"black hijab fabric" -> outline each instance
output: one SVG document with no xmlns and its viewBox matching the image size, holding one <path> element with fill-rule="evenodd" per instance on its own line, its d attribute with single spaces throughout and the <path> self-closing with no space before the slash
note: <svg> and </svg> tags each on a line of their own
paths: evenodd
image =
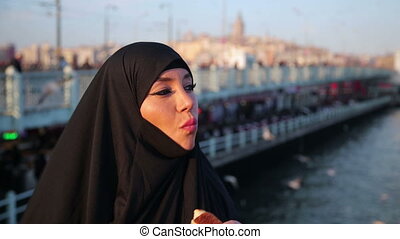
<svg viewBox="0 0 400 239">
<path fill-rule="evenodd" d="M 212 212 L 222 220 L 237 219 L 233 203 L 222 183 L 197 144 L 193 150 L 187 151 L 182 148 L 160 130 L 143 119 L 140 113 L 140 107 L 152 85 L 160 74 L 167 69 L 182 68 L 189 70 L 188 66 L 174 50 L 160 43 L 140 42 L 123 47 L 107 60 L 97 73 L 81 100 L 53 151 L 51 158 L 33 195 L 21 223 L 190 223 L 194 209 L 199 208 Z"/>
</svg>

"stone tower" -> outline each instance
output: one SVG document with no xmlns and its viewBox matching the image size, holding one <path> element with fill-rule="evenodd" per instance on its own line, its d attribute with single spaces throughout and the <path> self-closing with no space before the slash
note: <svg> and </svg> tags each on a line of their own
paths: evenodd
<svg viewBox="0 0 400 239">
<path fill-rule="evenodd" d="M 233 25 L 232 33 L 231 38 L 233 43 L 239 44 L 243 44 L 244 42 L 244 23 L 241 14 L 239 13 Z"/>
</svg>

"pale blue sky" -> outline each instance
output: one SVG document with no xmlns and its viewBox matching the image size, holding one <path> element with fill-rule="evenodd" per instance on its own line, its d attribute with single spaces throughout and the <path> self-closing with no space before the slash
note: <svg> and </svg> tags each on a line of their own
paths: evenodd
<svg viewBox="0 0 400 239">
<path fill-rule="evenodd" d="M 174 21 L 174 34 L 190 30 L 196 33 L 206 32 L 212 35 L 221 35 L 222 29 L 223 2 L 225 2 L 226 22 L 226 31 L 230 28 L 238 13 L 241 12 L 246 25 L 246 34 L 262 36 L 266 34 L 303 44 L 305 43 L 327 48 L 335 52 L 342 52 L 362 54 L 384 54 L 400 49 L 400 0 L 281 0 L 277 1 L 269 0 L 115 0 L 61 0 L 63 8 L 63 45 L 69 47 L 73 46 L 99 44 L 103 42 L 104 36 L 104 18 L 105 6 L 111 3 L 118 8 L 113 11 L 109 11 L 111 26 L 110 39 L 119 43 L 124 44 L 139 40 L 156 41 L 167 41 L 167 25 L 168 9 L 159 7 L 163 3 L 169 3 Z M 55 45 L 55 24 L 54 9 L 40 6 L 40 2 L 54 2 L 54 0 L 0 0 L 0 44 L 9 43 L 15 43 L 19 48 L 35 43 L 48 42 Z M 53 12 L 52 16 L 48 16 L 48 12 Z"/>
</svg>

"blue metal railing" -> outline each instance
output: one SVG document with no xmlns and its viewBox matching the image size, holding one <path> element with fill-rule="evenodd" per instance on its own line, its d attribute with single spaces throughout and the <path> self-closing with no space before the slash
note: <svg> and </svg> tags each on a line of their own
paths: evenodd
<svg viewBox="0 0 400 239">
<path fill-rule="evenodd" d="M 18 207 L 18 202 L 23 200 L 28 199 L 32 196 L 34 189 L 30 189 L 32 190 L 29 190 L 19 194 L 15 194 L 15 192 L 11 191 L 7 192 L 6 198 L 0 201 L 0 208 L 5 207 L 7 207 L 6 208 L 5 212 L 0 214 L 0 222 L 5 221 L 9 224 L 13 224 L 17 223 L 17 219 L 18 215 L 25 211 L 26 207 L 26 204 L 19 206 Z"/>
<path fill-rule="evenodd" d="M 345 120 L 386 105 L 391 102 L 391 97 L 386 96 L 380 98 L 358 103 L 354 103 L 350 105 L 335 107 L 330 107 L 313 114 L 300 116 L 275 123 L 256 126 L 251 127 L 250 129 L 241 131 L 236 133 L 232 133 L 219 137 L 214 137 L 207 140 L 200 142 L 200 146 L 205 154 L 209 157 L 210 161 L 216 166 L 220 165 L 218 161 L 220 159 L 219 155 L 225 155 L 235 150 L 247 148 L 251 145 L 263 143 L 265 145 L 271 144 L 275 146 L 278 141 L 283 142 L 283 138 L 287 139 L 290 136 L 295 136 L 297 132 L 301 131 L 305 134 L 319 129 L 319 126 L 325 127 L 332 124 Z"/>
<path fill-rule="evenodd" d="M 212 68 L 208 69 L 194 69 L 193 74 L 198 84 L 196 90 L 200 98 L 208 98 L 202 96 L 212 93 L 238 94 L 246 88 L 257 91 L 262 90 L 293 85 L 303 85 L 325 83 L 336 81 L 345 81 L 355 79 L 367 79 L 371 77 L 388 76 L 392 74 L 391 71 L 380 69 L 365 68 L 333 67 L 302 67 L 298 68 L 292 67 L 260 67 L 256 65 L 253 67 L 245 70 Z M 6 115 L 9 111 L 8 107 L 6 103 L 11 94 L 21 87 L 24 97 L 22 111 L 27 110 L 39 110 L 50 107 L 62 107 L 70 104 L 67 91 L 72 91 L 71 84 L 78 84 L 78 100 L 83 94 L 96 72 L 96 70 L 79 71 L 66 73 L 61 71 L 45 72 L 29 72 L 21 74 L 9 75 L 0 72 L 0 115 Z M 53 94 L 39 104 L 39 101 L 41 96 L 48 91 L 53 91 Z M 11 83 L 16 79 L 22 82 L 16 85 Z M 69 77 L 71 81 L 64 79 Z"/>
<path fill-rule="evenodd" d="M 97 70 L 81 71 L 28 72 L 21 75 L 17 73 L 9 74 L 0 73 L 0 131 L 13 130 L 21 131 L 26 128 L 48 126 L 42 124 L 66 123 L 95 74 Z M 358 79 L 362 80 L 374 77 L 389 77 L 393 72 L 381 69 L 338 67 L 303 67 L 299 68 L 291 67 L 261 67 L 255 64 L 253 67 L 242 70 L 212 68 L 206 69 L 194 69 L 193 74 L 198 85 L 196 92 L 200 103 L 242 95 L 246 95 L 291 86 L 299 86 L 320 84 Z M 40 118 L 49 118 L 44 123 Z"/>
</svg>

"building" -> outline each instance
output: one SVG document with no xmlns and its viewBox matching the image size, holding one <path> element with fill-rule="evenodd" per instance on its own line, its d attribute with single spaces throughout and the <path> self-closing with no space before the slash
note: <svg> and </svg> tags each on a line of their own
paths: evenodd
<svg viewBox="0 0 400 239">
<path fill-rule="evenodd" d="M 39 49 L 39 59 L 40 65 L 42 69 L 46 70 L 57 67 L 58 60 L 57 59 L 56 52 L 55 48 L 50 45 L 51 44 L 45 43 L 47 44 L 42 44 Z"/>
<path fill-rule="evenodd" d="M 0 66 L 4 66 L 8 64 L 10 61 L 15 55 L 15 46 L 12 44 L 8 44 L 4 45 L 1 45 L 0 48 Z"/>
<path fill-rule="evenodd" d="M 57 61 L 54 47 L 47 43 L 43 44 L 34 44 L 28 47 L 23 48 L 19 52 L 22 56 L 23 60 L 22 64 L 25 69 L 32 70 L 48 70 L 55 67 L 57 63 Z"/>
<path fill-rule="evenodd" d="M 244 22 L 240 13 L 239 13 L 233 25 L 233 27 L 231 35 L 231 41 L 235 44 L 244 44 L 245 36 L 245 29 Z"/>
<path fill-rule="evenodd" d="M 399 50 L 395 52 L 394 57 L 394 68 L 399 74 L 400 72 L 400 50 Z"/>
<path fill-rule="evenodd" d="M 26 47 L 20 50 L 19 51 L 23 58 L 23 67 L 26 68 L 30 68 L 39 64 L 39 46 L 35 44 L 28 47 Z"/>
<path fill-rule="evenodd" d="M 98 67 L 102 65 L 107 58 L 121 47 L 119 44 L 113 43 L 108 43 L 106 47 L 102 45 L 98 46 L 83 46 L 72 48 L 62 48 L 62 55 L 68 63 L 77 69 L 83 67 Z M 31 70 L 45 70 L 56 69 L 58 61 L 56 55 L 56 51 L 54 47 L 47 43 L 45 44 L 34 44 L 28 47 L 23 48 L 19 52 L 23 58 L 23 65 L 24 69 Z"/>
</svg>

